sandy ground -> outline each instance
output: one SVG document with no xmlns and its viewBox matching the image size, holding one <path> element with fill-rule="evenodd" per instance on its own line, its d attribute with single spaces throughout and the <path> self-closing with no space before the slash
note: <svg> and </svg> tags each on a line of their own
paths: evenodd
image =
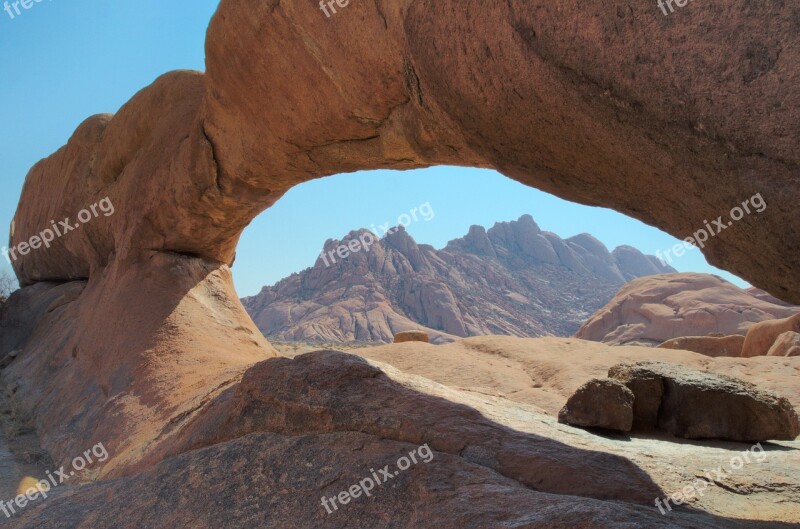
<svg viewBox="0 0 800 529">
<path fill-rule="evenodd" d="M 576 389 L 591 378 L 605 377 L 610 367 L 619 363 L 652 360 L 676 363 L 698 369 L 741 378 L 786 397 L 800 411 L 800 358 L 757 357 L 748 359 L 736 358 L 713 358 L 686 351 L 634 346 L 613 346 L 572 338 L 523 338 L 491 336 L 470 338 L 442 345 L 434 345 L 416 342 L 380 345 L 356 344 L 272 343 L 280 354 L 289 357 L 323 349 L 332 349 L 347 352 L 391 365 L 402 371 L 424 377 L 448 386 L 473 392 L 501 396 L 512 401 L 532 405 L 554 416 Z"/>
<path fill-rule="evenodd" d="M 717 477 L 716 468 L 727 472 L 702 495 L 691 499 L 690 506 L 709 513 L 734 519 L 800 522 L 800 441 L 762 443 L 763 453 L 748 444 L 713 441 L 699 442 L 643 435 L 602 435 L 556 423 L 555 416 L 571 394 L 588 379 L 606 376 L 609 368 L 617 363 L 656 360 L 676 363 L 699 369 L 738 377 L 785 396 L 800 410 L 800 358 L 761 357 L 748 359 L 712 358 L 686 351 L 622 346 L 613 347 L 572 338 L 546 338 L 526 339 L 493 336 L 471 338 L 444 345 L 409 343 L 362 347 L 310 344 L 280 344 L 277 348 L 284 356 L 291 356 L 324 348 L 343 350 L 461 391 L 468 404 L 497 422 L 520 431 L 536 434 L 573 446 L 620 455 L 632 461 L 643 470 L 667 493 L 678 492 L 705 476 Z M 737 470 L 731 468 L 732 459 L 739 456 L 748 451 L 750 462 Z"/>
<path fill-rule="evenodd" d="M 737 376 L 784 395 L 800 410 L 800 358 L 715 359 L 689 352 L 638 347 L 616 347 L 570 338 L 524 339 L 494 336 L 472 338 L 440 346 L 418 343 L 393 344 L 380 346 L 294 343 L 273 343 L 282 355 L 290 357 L 321 349 L 337 349 L 355 354 L 410 375 L 428 379 L 419 383 L 419 392 L 439 385 L 450 399 L 478 410 L 486 417 L 509 428 L 555 440 L 569 446 L 619 455 L 635 463 L 666 493 L 676 492 L 721 468 L 729 471 L 700 497 L 692 498 L 691 508 L 731 519 L 800 522 L 800 441 L 763 444 L 764 453 L 736 471 L 730 469 L 731 459 L 751 449 L 750 445 L 722 442 L 696 442 L 639 435 L 602 435 L 556 423 L 555 415 L 574 390 L 590 378 L 605 376 L 609 367 L 618 363 L 650 359 L 674 362 L 705 370 Z M 0 501 L 13 498 L 24 478 L 40 476 L 53 465 L 40 452 L 34 435 L 28 432 L 10 439 L 0 428 Z M 0 401 L 0 413 L 5 402 Z"/>
</svg>

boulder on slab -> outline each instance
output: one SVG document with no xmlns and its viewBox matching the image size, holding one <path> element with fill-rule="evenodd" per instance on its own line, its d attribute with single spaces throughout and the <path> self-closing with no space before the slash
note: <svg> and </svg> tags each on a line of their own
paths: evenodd
<svg viewBox="0 0 800 529">
<path fill-rule="evenodd" d="M 711 335 L 707 336 L 689 336 L 670 339 L 657 346 L 659 348 L 691 351 L 711 357 L 740 357 L 742 352 L 745 339 L 745 335 L 716 336 Z"/>
<path fill-rule="evenodd" d="M 699 371 L 679 365 L 657 362 L 642 362 L 634 364 L 620 364 L 609 369 L 609 377 L 621 381 L 635 394 L 634 414 L 635 426 L 647 429 L 655 429 L 680 437 L 691 439 L 702 439 L 711 438 L 745 442 L 776 440 L 794 440 L 800 433 L 800 421 L 794 409 L 787 399 L 735 378 Z M 656 396 L 660 404 L 655 406 Z"/>
<path fill-rule="evenodd" d="M 581 386 L 569 399 L 566 404 L 559 412 L 558 422 L 580 427 L 597 428 L 625 432 L 629 432 L 633 425 L 633 413 L 634 393 L 619 381 L 611 379 L 593 379 Z"/>
<path fill-rule="evenodd" d="M 767 356 L 781 356 L 785 357 L 796 356 L 800 356 L 800 333 L 790 331 L 784 333 L 779 336 L 768 351 Z"/>
<path fill-rule="evenodd" d="M 394 343 L 415 342 L 420 342 L 429 343 L 429 336 L 427 332 L 421 331 L 403 331 L 395 334 L 394 339 Z"/>
</svg>

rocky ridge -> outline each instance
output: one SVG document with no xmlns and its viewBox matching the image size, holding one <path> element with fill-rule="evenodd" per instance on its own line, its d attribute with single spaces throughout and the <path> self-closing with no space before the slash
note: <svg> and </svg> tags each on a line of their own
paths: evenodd
<svg viewBox="0 0 800 529">
<path fill-rule="evenodd" d="M 285 341 L 391 342 L 395 333 L 422 327 L 436 344 L 462 337 L 494 334 L 518 336 L 572 335 L 586 318 L 609 300 L 623 283 L 637 277 L 675 271 L 652 256 L 646 256 L 631 246 L 620 246 L 612 252 L 588 233 L 564 239 L 553 233 L 542 231 L 529 214 L 516 221 L 498 223 L 488 230 L 473 225 L 465 237 L 451 241 L 440 251 L 429 245 L 418 244 L 401 226 L 384 238 L 340 260 L 329 252 L 355 241 L 369 240 L 370 233 L 365 230 L 353 231 L 341 241 L 329 239 L 314 266 L 263 289 L 258 295 L 241 300 L 258 327 L 268 338 Z"/>
<path fill-rule="evenodd" d="M 742 289 L 716 276 L 696 273 L 681 273 L 639 278 L 624 286 L 609 303 L 594 314 L 582 325 L 576 334 L 577 338 L 617 345 L 643 345 L 656 346 L 672 339 L 690 337 L 700 338 L 704 337 L 719 338 L 735 335 L 744 336 L 755 324 L 789 317 L 800 312 L 800 307 L 772 302 L 774 298 L 763 292 Z M 712 345 L 708 342 L 721 340 L 695 340 L 698 352 Z M 765 354 L 771 342 L 759 354 Z"/>
</svg>

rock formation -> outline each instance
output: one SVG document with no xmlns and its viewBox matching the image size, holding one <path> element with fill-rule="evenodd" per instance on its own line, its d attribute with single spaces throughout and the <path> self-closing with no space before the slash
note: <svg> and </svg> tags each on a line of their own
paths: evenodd
<svg viewBox="0 0 800 529">
<path fill-rule="evenodd" d="M 667 341 L 657 346 L 658 348 L 669 349 L 677 349 L 690 351 L 712 357 L 741 357 L 745 338 L 743 335 L 730 335 L 728 336 L 694 336 L 675 338 Z"/>
<path fill-rule="evenodd" d="M 451 241 L 441 251 L 417 242 L 401 227 L 379 240 L 366 230 L 353 231 L 341 241 L 329 240 L 313 267 L 285 279 L 242 302 L 260 330 L 270 339 L 285 341 L 350 342 L 391 342 L 396 332 L 421 328 L 438 344 L 462 337 L 494 334 L 522 336 L 572 335 L 587 317 L 611 299 L 620 286 L 633 277 L 675 271 L 660 264 L 656 257 L 646 256 L 632 247 L 620 247 L 612 252 L 587 233 L 564 240 L 552 233 L 542 232 L 529 214 L 516 221 L 498 223 L 488 230 L 474 225 L 465 237 Z M 357 248 L 342 259 L 335 253 L 339 248 Z"/>
<path fill-rule="evenodd" d="M 623 287 L 611 301 L 586 321 L 576 334 L 578 338 L 618 345 L 626 344 L 657 345 L 675 338 L 712 335 L 721 336 L 744 334 L 754 323 L 791 316 L 800 312 L 800 307 L 777 305 L 761 299 L 716 276 L 706 274 L 682 273 L 648 277 L 634 280 Z"/>
<path fill-rule="evenodd" d="M 764 321 L 752 326 L 747 333 L 743 347 L 742 356 L 748 358 L 756 356 L 760 356 L 767 355 L 770 349 L 779 337 L 786 332 L 791 332 L 796 333 L 800 332 L 800 314 L 796 314 L 787 318 Z"/>
<path fill-rule="evenodd" d="M 565 405 L 560 411 L 558 417 L 559 422 L 575 426 L 590 428 L 598 428 L 624 432 L 629 432 L 633 425 L 633 414 L 634 394 L 621 382 L 611 379 L 593 379 L 582 386 L 571 396 Z"/>
<path fill-rule="evenodd" d="M 800 356 L 800 334 L 789 331 L 780 335 L 769 349 L 767 356 Z"/>
<path fill-rule="evenodd" d="M 609 369 L 609 377 L 625 384 L 633 392 L 633 424 L 636 429 L 654 429 L 689 439 L 706 439 L 713 438 L 740 441 L 794 440 L 800 433 L 800 421 L 796 412 L 788 400 L 734 378 L 700 372 L 680 365 L 655 362 L 644 362 L 635 364 L 620 364 Z M 596 400 L 584 395 L 584 401 L 593 404 L 598 413 L 605 413 L 607 392 L 597 390 L 595 385 Z"/>
<path fill-rule="evenodd" d="M 398 333 L 394 336 L 394 343 L 416 342 L 429 343 L 430 339 L 428 333 L 421 331 L 406 331 Z"/>
<path fill-rule="evenodd" d="M 787 301 L 800 303 L 799 225 L 786 221 L 800 194 L 796 181 L 800 106 L 794 103 L 800 52 L 795 45 L 799 9 L 792 3 L 703 1 L 668 19 L 651 4 L 620 5 L 534 1 L 355 2 L 334 18 L 326 18 L 313 3 L 269 0 L 222 0 L 207 32 L 205 73 L 180 71 L 166 74 L 134 96 L 116 115 L 93 116 L 81 124 L 65 146 L 30 169 L 10 231 L 11 247 L 107 196 L 117 211 L 58 237 L 50 247 L 24 253 L 13 264 L 23 289 L 3 307 L 2 357 L 15 348 L 20 354 L 1 375 L 19 385 L 19 395 L 36 408 L 41 441 L 58 464 L 102 440 L 114 455 L 98 476 L 120 479 L 67 490 L 25 512 L 15 525 L 22 528 L 187 526 L 205 518 L 213 527 L 376 526 L 385 521 L 386 504 L 360 503 L 341 521 L 319 523 L 319 513 L 300 508 L 341 475 L 343 488 L 360 474 L 351 447 L 382 458 L 404 453 L 409 444 L 354 432 L 307 431 L 309 438 L 259 432 L 191 453 L 180 437 L 186 426 L 235 395 L 243 373 L 276 355 L 251 322 L 233 290 L 229 270 L 242 229 L 293 186 L 315 178 L 364 169 L 409 169 L 441 164 L 493 168 L 519 181 L 580 203 L 611 207 L 683 239 L 758 192 L 769 206 L 763 213 L 745 216 L 705 243 L 707 259 Z M 495 435 L 515 443 L 490 451 L 444 451 L 436 471 L 419 470 L 422 481 L 399 481 L 390 511 L 427 495 L 416 515 L 438 527 L 561 526 L 579 527 L 716 527 L 716 521 L 678 513 L 668 520 L 634 503 L 654 491 L 645 475 L 607 451 L 591 459 L 595 474 L 613 482 L 607 495 L 630 493 L 623 504 L 602 502 L 586 491 L 603 486 L 565 474 L 558 497 L 521 485 L 550 478 L 537 453 L 539 443 L 481 422 L 488 444 Z M 309 419 L 346 413 L 335 399 L 326 410 L 312 410 L 306 401 L 282 401 L 289 427 L 302 428 L 290 413 Z M 300 472 L 314 454 L 326 454 L 311 466 L 331 472 L 307 481 Z M 508 467 L 532 471 L 518 481 L 502 474 Z M 404 417 L 397 413 L 387 429 L 401 436 Z M 465 483 L 473 484 L 469 499 L 457 494 Z M 403 518 L 397 525 L 415 528 L 419 521 Z M 746 527 L 746 522 L 722 520 L 726 527 Z M 280 469 L 295 469 L 287 485 Z"/>
<path fill-rule="evenodd" d="M 491 528 L 525 519 L 524 527 L 533 529 L 559 523 L 565 527 L 614 528 L 630 524 L 651 528 L 784 529 L 787 525 L 768 521 L 800 522 L 800 457 L 790 444 L 769 447 L 766 460 L 745 466 L 686 509 L 675 509 L 666 519 L 652 506 L 653 497 L 682 489 L 702 469 L 714 469 L 746 446 L 733 444 L 694 445 L 633 438 L 621 442 L 560 425 L 554 420 L 559 408 L 548 406 L 548 413 L 521 401 L 547 404 L 547 393 L 558 396 L 559 405 L 589 377 L 602 376 L 609 366 L 627 358 L 671 354 L 687 364 L 727 372 L 747 369 L 747 379 L 786 393 L 795 402 L 800 402 L 798 359 L 712 359 L 691 353 L 632 347 L 614 347 L 571 339 L 520 339 L 509 337 L 478 337 L 441 346 L 416 343 L 391 344 L 363 350 L 364 355 L 389 358 L 395 366 L 330 351 L 261 362 L 196 411 L 169 423 L 157 443 L 148 445 L 145 469 L 130 476 L 56 491 L 47 502 L 30 507 L 12 524 L 13 529 L 79 527 L 89 515 L 93 529 L 132 528 L 169 524 L 184 525 L 199 516 L 215 527 L 235 529 L 255 511 L 257 527 L 336 527 L 383 527 L 388 513 L 418 502 L 425 521 L 399 518 L 398 526 L 409 529 L 464 522 L 468 527 Z M 361 498 L 329 515 L 320 504 L 321 495 L 334 496 L 369 475 L 369 469 L 391 465 L 424 441 L 435 447 L 431 463 L 416 465 L 376 490 L 372 498 Z M 425 371 L 439 378 L 441 385 L 409 372 Z M 497 381 L 497 391 L 489 388 L 491 374 Z M 551 494 L 552 490 L 571 490 L 570 494 Z M 518 391 L 523 376 L 527 391 Z"/>
</svg>

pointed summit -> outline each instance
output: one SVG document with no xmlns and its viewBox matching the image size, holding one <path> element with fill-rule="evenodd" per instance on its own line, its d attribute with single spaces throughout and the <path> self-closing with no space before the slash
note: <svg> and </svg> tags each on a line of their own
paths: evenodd
<svg viewBox="0 0 800 529">
<path fill-rule="evenodd" d="M 243 302 L 259 328 L 272 339 L 284 340 L 392 342 L 395 332 L 406 330 L 425 330 L 434 344 L 460 337 L 493 334 L 520 336 L 572 335 L 589 315 L 609 301 L 628 278 L 662 269 L 649 266 L 651 258 L 630 247 L 619 247 L 612 255 L 597 238 L 584 234 L 565 240 L 550 232 L 542 232 L 530 215 L 524 215 L 515 221 L 498 223 L 490 229 L 472 225 L 464 237 L 450 241 L 443 250 L 419 243 L 400 225 L 380 240 L 366 229 L 351 232 L 341 240 L 328 240 L 314 267 L 285 279 Z M 368 247 L 363 243 L 374 240 Z"/>
</svg>

